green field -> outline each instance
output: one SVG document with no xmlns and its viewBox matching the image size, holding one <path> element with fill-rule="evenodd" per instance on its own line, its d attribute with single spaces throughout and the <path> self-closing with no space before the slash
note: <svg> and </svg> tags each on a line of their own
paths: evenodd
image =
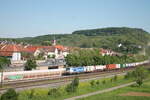
<svg viewBox="0 0 150 100">
<path fill-rule="evenodd" d="M 123 94 L 131 92 L 137 92 L 148 93 L 150 94 L 150 81 L 145 82 L 141 87 L 139 87 L 134 85 L 119 89 L 118 89 L 114 91 L 105 93 L 92 96 L 86 98 L 78 99 L 79 100 L 150 100 L 150 96 L 149 97 L 143 96 L 120 96 L 120 94 Z"/>
<path fill-rule="evenodd" d="M 100 79 L 99 81 L 99 85 L 96 85 L 92 86 L 91 87 L 90 82 L 84 82 L 80 83 L 79 87 L 77 91 L 78 92 L 73 93 L 69 93 L 69 94 L 66 92 L 64 88 L 65 88 L 65 86 L 61 87 L 60 86 L 59 92 L 60 90 L 60 95 L 55 97 L 47 95 L 48 94 L 48 90 L 50 90 L 49 86 L 48 88 L 42 88 L 34 89 L 35 93 L 34 91 L 34 95 L 33 98 L 29 98 L 29 96 L 31 92 L 31 90 L 27 90 L 20 92 L 19 99 L 20 100 L 64 100 L 65 98 L 69 98 L 71 97 L 80 95 L 96 91 L 104 89 L 109 88 L 123 84 L 134 81 L 132 79 L 128 80 L 125 80 L 123 76 L 119 76 L 117 80 L 118 81 L 115 81 L 111 82 L 111 78 L 104 79 Z M 106 80 L 106 83 L 104 84 L 101 82 L 104 80 Z"/>
</svg>

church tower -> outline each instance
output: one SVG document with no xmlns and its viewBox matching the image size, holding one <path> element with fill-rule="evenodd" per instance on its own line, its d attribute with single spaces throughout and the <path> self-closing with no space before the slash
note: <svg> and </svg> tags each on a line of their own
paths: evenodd
<svg viewBox="0 0 150 100">
<path fill-rule="evenodd" d="M 55 46 L 56 44 L 56 40 L 54 35 L 54 38 L 52 42 L 52 45 Z"/>
</svg>

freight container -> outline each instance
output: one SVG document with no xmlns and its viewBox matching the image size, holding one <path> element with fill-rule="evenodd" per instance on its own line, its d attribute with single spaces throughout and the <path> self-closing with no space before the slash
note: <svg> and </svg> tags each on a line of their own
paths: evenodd
<svg viewBox="0 0 150 100">
<path fill-rule="evenodd" d="M 120 64 L 120 68 L 125 68 L 127 66 L 124 64 Z"/>
<path fill-rule="evenodd" d="M 99 70 L 103 70 L 107 67 L 104 65 L 98 65 L 94 67 L 96 68 L 94 69 Z"/>
<path fill-rule="evenodd" d="M 120 64 L 116 64 L 116 68 L 120 68 Z"/>
<path fill-rule="evenodd" d="M 93 66 L 86 66 L 85 68 L 85 72 L 93 72 L 95 69 L 95 67 Z"/>
<path fill-rule="evenodd" d="M 107 67 L 106 68 L 107 70 L 116 69 L 116 64 L 109 64 L 105 66 Z"/>
<path fill-rule="evenodd" d="M 132 65 L 133 64 L 129 63 L 129 67 L 132 67 Z"/>
<path fill-rule="evenodd" d="M 126 67 L 130 67 L 130 64 L 125 64 Z"/>
</svg>

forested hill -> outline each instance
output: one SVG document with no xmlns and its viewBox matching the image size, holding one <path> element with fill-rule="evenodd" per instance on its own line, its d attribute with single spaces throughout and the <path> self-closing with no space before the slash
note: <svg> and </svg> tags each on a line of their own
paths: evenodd
<svg viewBox="0 0 150 100">
<path fill-rule="evenodd" d="M 147 32 L 142 29 L 135 28 L 121 27 L 111 27 L 109 28 L 105 28 L 95 29 L 81 30 L 73 32 L 73 34 L 81 34 L 89 36 L 102 35 L 104 36 L 109 35 L 117 35 L 130 34 L 130 33 L 133 34 L 134 34 L 134 33 L 138 35 L 138 34 L 142 33 L 143 35 L 144 33 L 147 34 Z"/>
<path fill-rule="evenodd" d="M 146 46 L 149 42 L 150 44 L 150 34 L 142 29 L 133 28 L 121 27 L 115 27 L 111 28 L 93 29 L 88 30 L 84 30 L 76 31 L 71 34 L 64 34 L 50 35 L 46 35 L 34 37 L 21 38 L 13 39 L 6 39 L 9 40 L 19 42 L 29 43 L 34 44 L 39 44 L 37 45 L 44 44 L 48 41 L 51 41 L 55 38 L 56 39 L 58 44 L 61 44 L 67 46 L 76 46 L 84 48 L 92 48 L 90 47 L 102 48 L 111 49 L 115 51 L 126 53 L 136 53 L 141 50 L 142 50 L 142 47 Z M 120 44 L 122 44 L 121 48 L 117 46 Z M 3 40 L 5 40 L 4 38 Z"/>
</svg>

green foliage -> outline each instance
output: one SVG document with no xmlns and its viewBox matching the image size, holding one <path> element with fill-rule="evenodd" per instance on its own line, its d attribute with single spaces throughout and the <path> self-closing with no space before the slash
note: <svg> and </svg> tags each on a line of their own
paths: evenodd
<svg viewBox="0 0 150 100">
<path fill-rule="evenodd" d="M 73 81 L 68 85 L 67 84 L 66 91 L 69 93 L 76 92 L 77 89 L 79 85 L 79 78 L 77 77 L 75 77 Z"/>
<path fill-rule="evenodd" d="M 41 44 L 41 45 L 46 46 L 51 46 L 52 45 L 50 41 L 43 41 Z"/>
<path fill-rule="evenodd" d="M 112 79 L 111 77 L 110 82 L 113 82 L 113 78 Z"/>
<path fill-rule="evenodd" d="M 61 95 L 61 93 L 59 89 L 60 88 L 55 88 L 51 89 L 48 91 L 48 95 L 51 96 L 56 97 Z"/>
<path fill-rule="evenodd" d="M 146 96 L 142 96 L 138 95 L 140 96 L 135 96 L 131 94 L 131 96 L 123 96 L 124 94 L 128 94 L 132 92 L 133 91 L 139 93 L 144 93 L 149 94 L 150 92 L 150 88 L 149 90 L 150 85 L 150 81 L 146 82 L 145 81 L 145 85 L 144 83 L 140 88 L 136 86 L 130 86 L 118 89 L 114 91 L 104 93 L 90 96 L 78 99 L 79 100 L 150 100 L 150 97 Z"/>
<path fill-rule="evenodd" d="M 137 67 L 135 71 L 134 72 L 134 76 L 137 84 L 140 86 L 143 84 L 143 80 L 146 79 L 146 78 L 148 74 L 144 67 Z"/>
<path fill-rule="evenodd" d="M 1 99 L 0 100 L 18 100 L 18 95 L 14 89 L 8 89 L 5 93 L 1 95 Z"/>
<path fill-rule="evenodd" d="M 35 94 L 35 90 L 33 89 L 30 91 L 29 98 L 33 98 Z"/>
<path fill-rule="evenodd" d="M 45 59 L 44 56 L 44 52 L 40 52 L 42 53 L 39 53 L 37 57 L 34 58 L 37 60 L 44 60 Z"/>
<path fill-rule="evenodd" d="M 36 62 L 36 61 L 32 59 L 28 59 L 26 63 L 24 68 L 26 69 L 24 70 L 31 70 L 36 68 L 37 67 Z"/>
<path fill-rule="evenodd" d="M 86 50 L 82 49 L 84 50 L 79 50 L 75 52 L 73 52 L 67 55 L 66 59 L 65 59 L 68 66 L 83 66 L 98 65 L 114 64 L 118 64 L 123 63 L 121 64 L 127 63 L 139 61 L 142 61 L 148 58 L 144 57 L 145 56 L 133 56 L 133 57 L 122 55 L 124 56 L 101 56 L 98 49 L 88 50 Z"/>
<path fill-rule="evenodd" d="M 96 82 L 96 85 L 100 85 L 100 83 L 98 79 Z"/>
<path fill-rule="evenodd" d="M 95 80 L 90 81 L 90 84 L 92 87 L 95 86 Z"/>
<path fill-rule="evenodd" d="M 11 62 L 10 61 L 10 60 L 4 57 L 0 57 L 0 70 L 4 69 L 2 68 L 8 66 L 9 66 Z"/>
<path fill-rule="evenodd" d="M 119 76 L 115 75 L 113 80 L 116 81 L 117 81 L 118 77 Z"/>
<path fill-rule="evenodd" d="M 124 79 L 127 79 L 131 78 L 131 74 L 132 73 L 128 72 L 127 73 L 124 77 Z"/>
<path fill-rule="evenodd" d="M 106 84 L 106 80 L 103 80 L 102 83 L 103 85 Z"/>
<path fill-rule="evenodd" d="M 111 28 L 105 28 L 97 29 L 83 30 L 73 32 L 73 34 L 83 34 L 89 36 L 100 35 L 104 36 L 102 35 L 108 35 L 106 36 L 113 35 L 126 34 L 135 32 L 139 31 L 137 32 L 142 32 L 146 33 L 144 30 L 135 28 L 120 27 L 113 27 Z"/>
<path fill-rule="evenodd" d="M 139 78 L 136 80 L 136 82 L 140 87 L 143 83 L 143 79 Z"/>
</svg>

